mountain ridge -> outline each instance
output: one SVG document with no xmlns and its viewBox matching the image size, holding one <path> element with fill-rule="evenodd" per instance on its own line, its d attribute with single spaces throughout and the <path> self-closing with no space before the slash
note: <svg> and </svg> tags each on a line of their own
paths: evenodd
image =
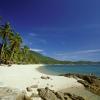
<svg viewBox="0 0 100 100">
<path fill-rule="evenodd" d="M 100 64 L 100 62 L 88 61 L 66 61 L 68 60 L 64 61 L 58 60 L 44 55 L 35 51 L 30 50 L 30 52 L 31 52 L 33 56 L 38 58 L 39 63 L 48 64 L 85 64 L 83 65 L 88 64 Z"/>
</svg>

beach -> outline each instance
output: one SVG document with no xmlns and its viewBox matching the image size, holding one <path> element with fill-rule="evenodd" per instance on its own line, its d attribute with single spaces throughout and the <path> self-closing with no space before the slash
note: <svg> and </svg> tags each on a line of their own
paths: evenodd
<svg viewBox="0 0 100 100">
<path fill-rule="evenodd" d="M 38 96 L 37 98 L 38 93 L 37 89 L 39 89 L 47 87 L 51 90 L 54 90 L 56 92 L 60 91 L 63 92 L 69 92 L 73 94 L 73 93 L 81 96 L 86 94 L 84 93 L 87 93 L 86 99 L 87 97 L 90 98 L 91 96 L 91 95 L 95 97 L 96 96 L 87 91 L 81 83 L 77 82 L 77 79 L 72 77 L 68 78 L 70 77 L 59 76 L 55 75 L 51 75 L 45 74 L 38 70 L 39 67 L 46 66 L 42 64 L 24 65 L 15 65 L 17 64 L 10 66 L 9 67 L 6 65 L 0 66 L 0 91 L 2 91 L 0 94 L 0 98 L 1 97 L 5 96 L 9 94 L 8 92 L 11 91 L 11 92 L 14 91 L 18 91 L 18 96 L 23 90 L 26 96 L 27 95 L 29 97 L 33 95 L 34 93 L 36 96 L 37 97 L 33 99 L 30 100 L 41 100 L 40 96 L 39 98 Z M 15 98 L 11 99 L 11 100 L 24 100 L 22 99 L 13 99 Z M 90 99 L 93 100 L 99 100 L 97 99 Z M 5 95 L 5 91 L 8 91 L 6 92 L 7 93 Z M 10 99 L 11 98 L 11 94 L 10 92 Z M 99 98 L 99 96 L 98 96 L 95 98 Z M 3 98 L 3 100 L 7 100 L 5 99 Z M 1 93 L 3 92 L 4 90 L 4 93 Z M 16 93 L 12 93 L 13 94 L 15 94 Z M 28 100 L 27 98 L 26 100 Z"/>
<path fill-rule="evenodd" d="M 53 90 L 55 91 L 59 91 L 66 88 L 75 87 L 84 87 L 79 83 L 78 83 L 76 79 L 72 78 L 69 78 L 62 76 L 48 75 L 40 72 L 36 69 L 42 66 L 45 66 L 41 64 L 35 64 L 33 65 L 13 65 L 9 67 L 6 65 L 0 66 L 0 88 L 8 87 L 12 89 L 16 89 L 20 91 L 25 91 L 29 97 L 30 95 L 33 93 L 38 94 L 37 93 L 37 88 L 43 88 L 48 87 L 48 88 Z M 28 93 L 27 88 L 32 87 L 33 85 L 32 93 L 31 92 L 29 92 Z"/>
<path fill-rule="evenodd" d="M 48 87 L 46 86 L 50 87 L 49 88 L 57 91 L 63 89 L 76 86 L 83 86 L 79 83 L 78 83 L 76 79 L 72 78 L 67 78 L 63 76 L 45 75 L 47 74 L 42 73 L 37 70 L 38 67 L 45 66 L 40 64 L 36 64 L 34 65 L 13 65 L 10 67 L 5 66 L 7 65 L 3 66 L 0 66 L 0 86 L 2 87 L 6 86 L 16 88 L 20 90 L 25 90 L 27 86 L 28 87 L 32 85 L 38 85 L 38 88 Z M 41 76 L 47 77 L 46 76 L 50 77 L 50 79 L 41 79 Z"/>
</svg>

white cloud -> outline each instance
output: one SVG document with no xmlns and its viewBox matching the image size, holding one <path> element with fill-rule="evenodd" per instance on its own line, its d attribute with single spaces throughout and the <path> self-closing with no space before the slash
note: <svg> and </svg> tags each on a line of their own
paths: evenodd
<svg viewBox="0 0 100 100">
<path fill-rule="evenodd" d="M 48 42 L 44 39 L 40 38 L 40 36 L 38 34 L 34 33 L 29 33 L 29 35 L 33 38 L 34 36 L 34 40 L 37 40 L 35 41 L 45 44 Z M 31 42 L 31 44 L 32 44 L 32 43 Z"/>
<path fill-rule="evenodd" d="M 29 33 L 29 35 L 33 37 L 37 36 L 37 34 L 35 33 Z"/>
<path fill-rule="evenodd" d="M 34 48 L 30 48 L 30 50 L 38 52 L 43 52 L 45 50 Z"/>
<path fill-rule="evenodd" d="M 55 54 L 58 55 L 72 55 L 81 54 L 85 54 L 96 53 L 100 52 L 100 49 L 94 49 L 90 50 L 84 50 L 72 52 L 66 52 Z"/>
</svg>

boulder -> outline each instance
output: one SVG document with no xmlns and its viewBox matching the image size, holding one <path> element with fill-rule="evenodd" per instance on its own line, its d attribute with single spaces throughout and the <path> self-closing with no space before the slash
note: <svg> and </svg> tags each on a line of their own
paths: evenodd
<svg viewBox="0 0 100 100">
<path fill-rule="evenodd" d="M 29 97 L 24 93 L 19 93 L 16 98 L 16 100 L 33 100 Z"/>
<path fill-rule="evenodd" d="M 61 100 L 65 100 L 64 95 L 62 92 L 56 92 L 55 94 L 57 97 L 58 98 Z"/>
<path fill-rule="evenodd" d="M 38 95 L 44 100 L 58 100 L 56 96 L 52 91 L 47 88 L 43 89 L 45 88 L 41 88 L 36 91 L 38 91 Z"/>
<path fill-rule="evenodd" d="M 31 87 L 27 87 L 26 89 L 29 93 L 30 92 L 32 91 Z"/>
<path fill-rule="evenodd" d="M 86 87 L 89 87 L 89 85 L 86 81 L 82 80 L 78 80 L 76 81 L 82 84 Z"/>
<path fill-rule="evenodd" d="M 50 77 L 48 76 L 41 76 L 41 79 L 50 79 Z"/>
</svg>

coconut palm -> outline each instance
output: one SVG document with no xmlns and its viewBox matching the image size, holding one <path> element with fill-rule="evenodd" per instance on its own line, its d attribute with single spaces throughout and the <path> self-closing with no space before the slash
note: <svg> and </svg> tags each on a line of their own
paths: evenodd
<svg viewBox="0 0 100 100">
<path fill-rule="evenodd" d="M 8 46 L 5 46 L 4 49 L 4 57 L 3 55 L 4 58 L 3 59 L 5 64 L 7 64 L 9 60 L 10 55 L 10 51 Z"/>
<path fill-rule="evenodd" d="M 7 24 L 1 26 L 0 28 L 1 30 L 0 34 L 3 40 L 3 42 L 7 42 L 8 37 L 9 39 L 10 34 L 12 31 L 11 27 L 9 22 L 5 23 Z"/>
<path fill-rule="evenodd" d="M 22 39 L 18 33 L 15 34 L 11 36 L 10 37 L 10 48 L 11 52 L 10 61 L 11 61 L 14 55 L 14 52 L 16 55 L 16 52 L 20 50 L 20 46 L 22 42 Z"/>
<path fill-rule="evenodd" d="M 23 49 L 23 56 L 25 57 L 23 57 L 26 62 L 26 60 L 29 52 L 29 48 L 25 45 Z"/>
<path fill-rule="evenodd" d="M 0 28 L 0 34 L 2 41 L 2 46 L 0 51 L 0 55 L 1 59 L 3 59 L 4 53 L 4 49 L 7 45 L 7 43 L 9 39 L 9 37 L 12 32 L 11 28 L 9 23 L 4 24 L 6 25 L 1 25 Z"/>
</svg>

